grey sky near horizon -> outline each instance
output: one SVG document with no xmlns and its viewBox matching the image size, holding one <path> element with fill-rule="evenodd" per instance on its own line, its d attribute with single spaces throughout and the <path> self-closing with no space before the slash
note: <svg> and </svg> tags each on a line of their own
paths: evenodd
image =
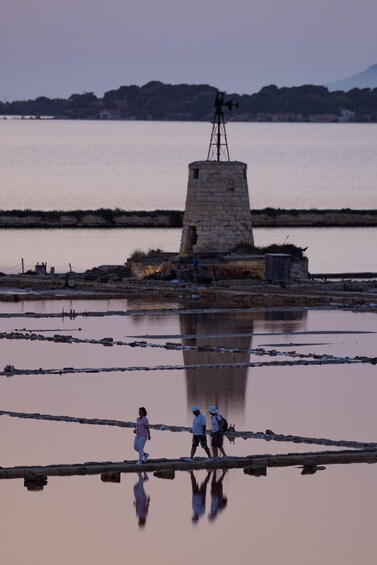
<svg viewBox="0 0 377 565">
<path fill-rule="evenodd" d="M 131 84 L 142 85 L 154 79 L 169 83 L 210 84 L 228 92 L 251 93 L 266 85 L 289 86 L 307 84 L 324 84 L 356 74 L 377 62 L 377 36 L 375 29 L 377 18 L 377 0 L 365 0 L 180 0 L 105 0 L 4 0 L 0 24 L 0 100 L 28 99 L 43 95 L 50 97 L 67 97 L 73 93 L 92 92 L 101 97 L 105 91 Z"/>
</svg>

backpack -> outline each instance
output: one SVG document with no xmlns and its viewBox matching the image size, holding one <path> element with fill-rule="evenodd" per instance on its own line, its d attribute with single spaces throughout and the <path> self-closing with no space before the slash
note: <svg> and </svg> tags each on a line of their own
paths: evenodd
<svg viewBox="0 0 377 565">
<path fill-rule="evenodd" d="M 223 416 L 219 414 L 218 417 L 219 415 L 222 420 L 223 420 L 223 424 L 222 431 L 224 433 L 228 430 L 229 426 L 228 421 Z M 219 418 L 218 421 L 220 421 Z"/>
</svg>

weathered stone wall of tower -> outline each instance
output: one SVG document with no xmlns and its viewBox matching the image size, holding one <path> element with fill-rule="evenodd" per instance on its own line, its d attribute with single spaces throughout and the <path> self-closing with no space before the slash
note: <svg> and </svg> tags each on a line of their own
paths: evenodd
<svg viewBox="0 0 377 565">
<path fill-rule="evenodd" d="M 237 245 L 241 243 L 253 244 L 253 238 L 250 207 L 247 180 L 247 165 L 241 162 L 233 161 L 226 162 L 208 161 L 198 161 L 189 164 L 189 178 L 180 250 L 180 256 L 188 256 L 196 253 L 211 252 L 224 252 L 232 250 Z"/>
</svg>

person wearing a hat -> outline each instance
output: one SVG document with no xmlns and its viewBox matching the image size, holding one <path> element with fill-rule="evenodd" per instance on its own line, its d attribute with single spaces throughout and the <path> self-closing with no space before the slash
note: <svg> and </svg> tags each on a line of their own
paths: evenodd
<svg viewBox="0 0 377 565">
<path fill-rule="evenodd" d="M 218 449 L 222 453 L 223 457 L 227 457 L 225 452 L 223 448 L 223 433 L 222 429 L 224 424 L 224 421 L 221 415 L 215 406 L 212 405 L 207 409 L 211 416 L 212 434 L 212 441 L 211 443 L 213 451 L 213 457 L 216 458 L 218 457 Z"/>
<path fill-rule="evenodd" d="M 199 444 L 205 451 L 209 458 L 211 458 L 211 454 L 207 444 L 206 431 L 206 418 L 204 414 L 200 412 L 200 406 L 196 405 L 192 407 L 192 411 L 194 415 L 192 427 L 192 432 L 193 436 L 191 453 L 189 459 L 192 460 L 195 454 L 197 448 Z"/>
</svg>

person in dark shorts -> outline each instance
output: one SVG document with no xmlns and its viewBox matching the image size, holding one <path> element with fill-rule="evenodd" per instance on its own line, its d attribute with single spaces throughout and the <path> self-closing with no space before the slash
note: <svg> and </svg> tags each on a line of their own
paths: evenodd
<svg viewBox="0 0 377 565">
<path fill-rule="evenodd" d="M 211 423 L 212 429 L 211 433 L 212 437 L 212 441 L 211 443 L 213 451 L 213 457 L 216 458 L 218 457 L 218 451 L 220 450 L 224 458 L 227 457 L 225 452 L 223 448 L 223 429 L 224 421 L 221 415 L 217 409 L 213 404 L 207 409 L 211 416 Z"/>
<path fill-rule="evenodd" d="M 192 411 L 194 415 L 192 427 L 192 432 L 193 436 L 192 441 L 192 447 L 190 456 L 189 460 L 193 460 L 196 450 L 199 444 L 205 451 L 209 458 L 211 458 L 211 454 L 207 444 L 206 429 L 206 418 L 204 414 L 200 412 L 200 406 L 196 405 L 192 407 Z"/>
</svg>

